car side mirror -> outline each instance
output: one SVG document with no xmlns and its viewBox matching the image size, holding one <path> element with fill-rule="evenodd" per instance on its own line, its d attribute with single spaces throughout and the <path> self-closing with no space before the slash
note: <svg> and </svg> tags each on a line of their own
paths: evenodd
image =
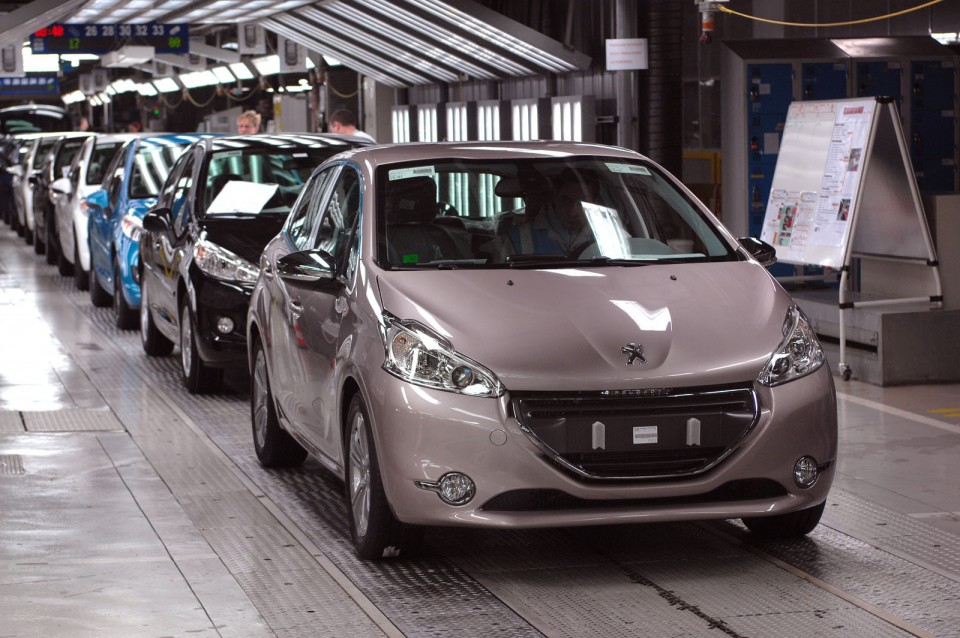
<svg viewBox="0 0 960 638">
<path fill-rule="evenodd" d="M 72 192 L 71 184 L 68 178 L 64 177 L 54 181 L 50 187 L 51 191 L 56 195 L 66 196 Z"/>
<path fill-rule="evenodd" d="M 321 250 L 309 250 L 289 254 L 277 260 L 276 266 L 278 275 L 284 280 L 293 283 L 306 284 L 319 284 L 322 288 L 324 283 L 336 282 L 334 260 L 333 255 Z"/>
<path fill-rule="evenodd" d="M 28 182 L 33 186 L 35 186 L 38 180 L 38 176 L 34 174 L 35 175 L 31 175 L 28 179 Z"/>
<path fill-rule="evenodd" d="M 742 237 L 738 239 L 741 246 L 756 260 L 765 267 L 769 267 L 777 262 L 776 249 L 771 245 L 766 242 L 756 238 L 750 237 Z"/>
<path fill-rule="evenodd" d="M 109 203 L 109 198 L 107 192 L 101 189 L 89 194 L 86 198 L 86 203 L 87 207 L 98 212 L 103 213 L 108 209 Z"/>
<path fill-rule="evenodd" d="M 166 233 L 170 231 L 171 227 L 171 210 L 166 207 L 158 207 L 149 210 L 143 219 L 143 229 L 152 233 Z"/>
</svg>

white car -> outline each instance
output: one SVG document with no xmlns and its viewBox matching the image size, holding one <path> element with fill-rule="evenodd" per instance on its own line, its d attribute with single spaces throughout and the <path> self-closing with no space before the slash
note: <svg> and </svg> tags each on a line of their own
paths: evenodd
<svg viewBox="0 0 960 638">
<path fill-rule="evenodd" d="M 104 172 L 117 150 L 133 136 L 129 134 L 103 134 L 93 136 L 85 142 L 75 157 L 66 176 L 58 179 L 52 183 L 51 188 L 55 211 L 57 229 L 63 256 L 73 267 L 75 283 L 79 289 L 86 290 L 89 284 L 90 255 L 89 250 L 86 196 L 103 186 Z"/>
<path fill-rule="evenodd" d="M 21 149 L 21 153 L 26 153 L 20 165 L 22 176 L 14 173 L 16 180 L 14 186 L 14 200 L 20 227 L 24 228 L 24 239 L 28 245 L 33 244 L 35 227 L 33 209 L 33 185 L 30 181 L 30 177 L 37 174 L 42 166 L 45 155 L 49 153 L 53 146 L 64 133 L 39 133 L 17 136 L 29 140 L 29 147 L 25 150 Z"/>
</svg>

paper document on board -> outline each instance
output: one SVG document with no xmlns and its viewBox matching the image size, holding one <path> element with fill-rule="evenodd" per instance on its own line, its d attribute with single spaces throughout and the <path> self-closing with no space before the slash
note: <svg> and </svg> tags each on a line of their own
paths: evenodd
<svg viewBox="0 0 960 638">
<path fill-rule="evenodd" d="M 229 181 L 223 187 L 206 210 L 206 214 L 260 213 L 266 204 L 279 188 L 279 184 L 266 184 L 244 181 Z"/>
</svg>

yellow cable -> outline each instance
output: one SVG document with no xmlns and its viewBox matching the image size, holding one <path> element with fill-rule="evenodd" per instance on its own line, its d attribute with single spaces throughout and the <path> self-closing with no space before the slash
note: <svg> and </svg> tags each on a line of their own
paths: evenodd
<svg viewBox="0 0 960 638">
<path fill-rule="evenodd" d="M 345 94 L 338 91 L 333 86 L 328 84 L 328 88 L 337 96 L 343 99 L 350 99 L 354 97 L 359 93 L 359 89 L 349 94 Z"/>
<path fill-rule="evenodd" d="M 867 23 L 897 17 L 915 11 L 923 9 L 942 2 L 944 0 L 930 0 L 930 1 L 918 6 L 889 14 L 865 19 L 848 21 L 828 23 L 800 23 L 780 21 L 758 17 L 735 11 L 730 9 L 723 5 L 716 5 L 717 9 L 722 12 L 757 21 L 776 25 L 798 27 L 828 27 L 847 26 Z"/>
</svg>

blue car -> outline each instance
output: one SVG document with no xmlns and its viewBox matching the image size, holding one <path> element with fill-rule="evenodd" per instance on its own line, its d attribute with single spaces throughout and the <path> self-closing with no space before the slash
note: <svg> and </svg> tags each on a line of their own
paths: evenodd
<svg viewBox="0 0 960 638">
<path fill-rule="evenodd" d="M 104 307 L 112 303 L 116 312 L 116 325 L 122 329 L 133 329 L 138 327 L 140 298 L 139 271 L 139 238 L 144 214 L 153 205 L 170 169 L 185 149 L 192 143 L 214 135 L 208 134 L 160 134 L 137 137 L 124 144 L 117 152 L 105 172 L 102 188 L 87 196 L 89 249 L 91 260 L 89 279 L 90 299 L 95 306 Z"/>
</svg>

